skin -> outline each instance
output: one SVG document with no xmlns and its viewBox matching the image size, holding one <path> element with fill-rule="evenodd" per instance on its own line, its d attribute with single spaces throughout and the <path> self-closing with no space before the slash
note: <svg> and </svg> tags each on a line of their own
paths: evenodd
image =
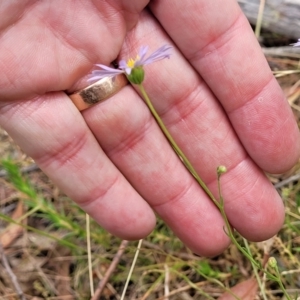
<svg viewBox="0 0 300 300">
<path fill-rule="evenodd" d="M 175 155 L 135 88 L 128 85 L 111 98 L 80 113 L 63 91 L 72 92 L 87 85 L 86 80 L 95 63 L 109 64 L 116 59 L 135 57 L 141 45 L 149 45 L 150 52 L 165 44 L 172 44 L 174 48 L 171 58 L 145 67 L 146 77 L 144 85 L 158 112 L 174 138 L 212 191 L 217 196 L 216 167 L 224 164 L 229 171 L 221 178 L 226 211 L 231 224 L 245 237 L 254 241 L 264 240 L 275 234 L 283 224 L 284 208 L 281 199 L 262 171 L 281 173 L 292 167 L 298 159 L 300 147 L 298 130 L 291 110 L 270 70 L 250 27 L 235 0 L 196 1 L 164 0 L 150 2 L 141 0 L 81 1 L 17 1 L 5 0 L 0 4 L 0 37 L 1 41 L 0 54 L 1 73 L 0 82 L 0 124 L 55 183 L 102 226 L 113 234 L 125 239 L 137 239 L 147 236 L 155 226 L 155 211 L 193 252 L 209 257 L 220 253 L 228 246 L 229 241 L 223 230 L 224 223 L 218 211 Z"/>
</svg>

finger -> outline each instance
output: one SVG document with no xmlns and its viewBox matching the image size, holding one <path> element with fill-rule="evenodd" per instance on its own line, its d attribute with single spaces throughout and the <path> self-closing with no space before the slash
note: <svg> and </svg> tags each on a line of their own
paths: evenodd
<svg viewBox="0 0 300 300">
<path fill-rule="evenodd" d="M 246 19 L 235 0 L 227 1 L 189 1 L 188 3 L 178 0 L 171 3 L 167 1 L 152 1 L 151 9 L 165 29 L 185 56 L 200 74 L 220 101 L 244 146 L 251 157 L 260 167 L 269 172 L 276 173 L 282 172 L 290 168 L 297 162 L 300 151 L 300 140 L 297 126 L 291 110 L 270 70 L 259 46 Z"/>
<path fill-rule="evenodd" d="M 250 240 L 263 240 L 275 234 L 280 228 L 283 222 L 284 212 L 282 201 L 273 187 L 265 176 L 247 154 L 234 132 L 222 108 L 205 83 L 181 55 L 175 50 L 170 60 L 162 61 L 145 67 L 146 71 L 144 85 L 157 110 L 163 119 L 170 132 L 202 178 L 217 196 L 216 168 L 220 165 L 225 165 L 229 171 L 222 176 L 222 181 L 228 184 L 222 185 L 225 202 L 225 208 L 231 223 L 240 233 Z M 133 50 L 133 45 L 138 48 L 142 44 L 150 44 L 150 49 L 155 49 L 169 41 L 164 33 L 158 26 L 147 14 L 143 14 L 138 25 L 128 36 L 127 42 L 122 53 L 122 57 L 129 57 Z M 169 213 L 169 208 L 158 212 L 166 217 Z M 174 204 L 171 208 L 180 215 L 180 209 Z M 170 223 L 174 224 L 179 221 L 174 217 Z M 204 230 L 210 227 L 212 223 L 208 223 Z M 205 213 L 210 214 L 211 210 Z M 135 52 L 131 56 L 135 57 Z"/>
<path fill-rule="evenodd" d="M 131 186 L 124 177 L 115 167 L 106 156 L 85 123 L 81 115 L 67 96 L 62 93 L 53 93 L 31 101 L 16 103 L 0 107 L 0 124 L 24 150 L 27 154 L 32 157 L 46 174 L 69 196 L 74 200 L 102 226 L 113 234 L 125 239 L 138 239 L 149 234 L 155 224 L 155 217 L 151 208 Z"/>
<path fill-rule="evenodd" d="M 54 2 L 42 1 L 24 1 L 18 6 L 12 1 L 7 0 L 1 2 L 0 15 L 4 16 L 0 21 L 0 39 L 1 43 L 0 52 L 0 58 L 2 75 L 0 79 L 0 100 L 8 100 L 29 99 L 51 91 L 59 91 L 68 89 L 85 74 L 89 72 L 93 64 L 100 60 L 107 65 L 117 57 L 127 31 L 137 22 L 139 13 L 147 4 L 149 0 L 129 1 L 87 1 L 75 3 L 71 0 L 65 0 L 58 5 Z"/>
<path fill-rule="evenodd" d="M 228 246 L 228 239 L 223 230 L 224 223 L 218 211 L 180 161 L 167 141 L 142 100 L 130 87 L 126 87 L 110 99 L 83 112 L 86 121 L 106 153 L 140 194 L 158 213 L 180 239 L 191 249 L 196 253 L 207 256 L 219 254 Z M 213 236 L 214 242 L 210 243 Z"/>
</svg>

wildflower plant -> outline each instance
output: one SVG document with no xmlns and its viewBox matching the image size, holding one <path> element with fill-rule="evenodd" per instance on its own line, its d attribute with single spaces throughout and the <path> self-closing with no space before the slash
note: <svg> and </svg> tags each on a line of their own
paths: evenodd
<svg viewBox="0 0 300 300">
<path fill-rule="evenodd" d="M 220 179 L 222 174 L 226 173 L 227 170 L 225 166 L 219 166 L 217 169 L 217 176 L 219 199 L 218 201 L 200 177 L 190 162 L 173 138 L 155 109 L 142 84 L 145 76 L 144 66 L 166 58 L 170 58 L 171 54 L 172 46 L 168 45 L 163 45 L 147 57 L 148 46 L 142 46 L 135 58 L 131 58 L 126 61 L 122 60 L 119 62 L 118 69 L 113 68 L 100 64 L 95 65 L 101 69 L 99 70 L 94 70 L 88 80 L 92 82 L 108 77 L 112 78 L 120 74 L 125 74 L 130 83 L 137 85 L 147 105 L 153 116 L 176 153 L 178 155 L 185 166 L 216 206 L 219 210 L 225 223 L 225 233 L 239 250 L 251 263 L 257 280 L 261 290 L 261 295 L 264 300 L 268 300 L 267 299 L 264 289 L 258 270 L 266 274 L 268 278 L 278 283 L 284 294 L 287 300 L 291 300 L 291 299 L 282 283 L 279 272 L 277 267 L 275 267 L 276 272 L 272 269 L 272 259 L 267 266 L 268 267 L 262 266 L 260 262 L 254 259 L 247 240 L 243 239 L 244 243 L 244 247 L 240 244 L 235 236 L 236 233 L 230 224 L 225 212 L 224 201 L 221 191 Z M 300 38 L 297 43 L 291 44 L 295 47 L 300 46 Z M 121 299 L 123 299 L 126 288 L 125 288 Z M 138 249 L 142 246 L 140 241 Z M 270 265 L 272 270 L 270 272 Z"/>
<path fill-rule="evenodd" d="M 131 58 L 126 61 L 122 59 L 119 63 L 119 68 L 117 69 L 108 67 L 104 65 L 100 64 L 96 64 L 97 67 L 102 68 L 99 70 L 94 70 L 88 81 L 94 81 L 109 77 L 114 77 L 119 74 L 125 74 L 130 82 L 134 84 L 142 84 L 144 77 L 144 71 L 143 66 L 147 65 L 152 63 L 166 58 L 170 58 L 172 46 L 168 45 L 164 45 L 153 52 L 150 56 L 146 58 L 146 55 L 148 50 L 148 46 L 142 46 L 139 52 L 136 56 L 135 59 Z"/>
<path fill-rule="evenodd" d="M 163 122 L 158 114 L 155 109 L 144 88 L 142 84 L 144 79 L 145 74 L 144 70 L 144 66 L 166 58 L 170 58 L 171 54 L 172 46 L 170 45 L 163 45 L 147 57 L 148 46 L 142 46 L 139 51 L 135 58 L 130 58 L 126 61 L 124 60 L 120 60 L 118 69 L 113 68 L 100 64 L 95 65 L 101 69 L 99 70 L 94 70 L 91 75 L 88 81 L 92 82 L 103 79 L 108 77 L 112 78 L 120 74 L 125 74 L 128 80 L 133 84 L 137 85 L 141 92 L 147 105 L 158 124 L 170 143 L 177 155 L 181 158 L 183 162 L 186 167 L 195 178 L 200 185 L 217 206 L 218 202 L 208 188 L 204 183 L 185 155 L 179 147 L 165 126 Z"/>
</svg>

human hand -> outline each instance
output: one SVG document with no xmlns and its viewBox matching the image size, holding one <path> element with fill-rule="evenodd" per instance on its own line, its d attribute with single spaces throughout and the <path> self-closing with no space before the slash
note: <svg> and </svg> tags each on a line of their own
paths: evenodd
<svg viewBox="0 0 300 300">
<path fill-rule="evenodd" d="M 222 188 L 227 215 L 232 225 L 246 238 L 256 241 L 265 239 L 275 234 L 282 225 L 284 213 L 282 201 L 259 167 L 266 171 L 277 173 L 288 169 L 297 161 L 299 150 L 299 134 L 291 111 L 263 56 L 249 25 L 235 1 L 151 1 L 149 8 L 153 16 L 146 10 L 140 15 L 148 1 L 89 1 L 81 2 L 65 1 L 57 3 L 42 1 L 26 1 L 15 5 L 8 0 L 1 7 L 1 41 L 0 58 L 3 74 L 0 80 L 0 124 L 59 187 L 85 210 L 102 226 L 112 233 L 124 239 L 138 239 L 147 235 L 155 225 L 154 209 L 189 248 L 200 255 L 214 255 L 225 249 L 229 242 L 223 230 L 223 221 L 217 209 L 187 171 L 171 148 L 143 102 L 132 86 L 128 86 L 106 101 L 80 113 L 63 91 L 72 92 L 87 85 L 86 78 L 95 63 L 108 64 L 119 56 L 125 59 L 136 54 L 141 45 L 148 45 L 153 50 L 164 44 L 174 43 L 174 53 L 170 59 L 145 67 L 146 78 L 144 85 L 154 104 L 171 133 L 203 179 L 217 197 L 216 167 L 224 164 L 229 171 L 222 176 Z"/>
</svg>

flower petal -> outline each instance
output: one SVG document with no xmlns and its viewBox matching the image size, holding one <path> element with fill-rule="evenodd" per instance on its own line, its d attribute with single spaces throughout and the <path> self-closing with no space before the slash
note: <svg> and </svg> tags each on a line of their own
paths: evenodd
<svg viewBox="0 0 300 300">
<path fill-rule="evenodd" d="M 127 62 L 124 60 L 120 60 L 118 64 L 118 66 L 119 68 L 124 70 L 127 66 Z"/>
<path fill-rule="evenodd" d="M 137 57 L 135 62 L 132 58 L 131 60 L 135 63 L 128 64 L 129 61 L 121 60 L 119 62 L 119 68 L 117 69 L 105 66 L 106 65 L 98 64 L 96 66 L 102 69 L 98 70 L 93 70 L 88 81 L 90 82 L 94 82 L 107 77 L 114 77 L 119 74 L 125 73 L 127 76 L 131 75 L 132 70 L 137 67 L 149 64 L 162 59 L 169 58 L 171 54 L 171 49 L 174 48 L 170 45 L 164 45 L 155 51 L 147 58 L 145 58 L 146 54 L 148 50 L 148 46 L 141 46 Z M 300 44 L 300 38 L 299 41 Z"/>
<path fill-rule="evenodd" d="M 165 45 L 159 48 L 155 51 L 147 58 L 143 60 L 144 61 L 140 60 L 138 65 L 146 65 L 157 61 L 160 60 L 167 58 L 169 58 L 171 54 L 171 51 L 170 51 L 173 47 L 170 45 Z"/>
<path fill-rule="evenodd" d="M 124 70 L 117 69 L 109 67 L 106 66 L 101 64 L 97 64 L 96 66 L 102 68 L 102 70 L 96 70 L 92 71 L 90 78 L 89 77 L 87 81 L 90 82 L 97 81 L 104 78 L 109 77 L 115 77 L 116 75 L 124 73 Z"/>
<path fill-rule="evenodd" d="M 298 39 L 298 42 L 291 44 L 289 45 L 292 45 L 294 47 L 299 47 L 300 45 L 300 39 Z"/>
<path fill-rule="evenodd" d="M 130 67 L 128 67 L 127 62 L 125 60 L 121 60 L 120 62 L 119 60 L 119 68 L 125 73 L 128 75 L 132 74 L 131 73 L 132 68 Z"/>
<path fill-rule="evenodd" d="M 143 61 L 146 54 L 148 50 L 149 46 L 141 46 L 140 51 L 139 49 L 139 54 L 138 54 L 139 56 L 139 60 L 137 61 Z"/>
</svg>

